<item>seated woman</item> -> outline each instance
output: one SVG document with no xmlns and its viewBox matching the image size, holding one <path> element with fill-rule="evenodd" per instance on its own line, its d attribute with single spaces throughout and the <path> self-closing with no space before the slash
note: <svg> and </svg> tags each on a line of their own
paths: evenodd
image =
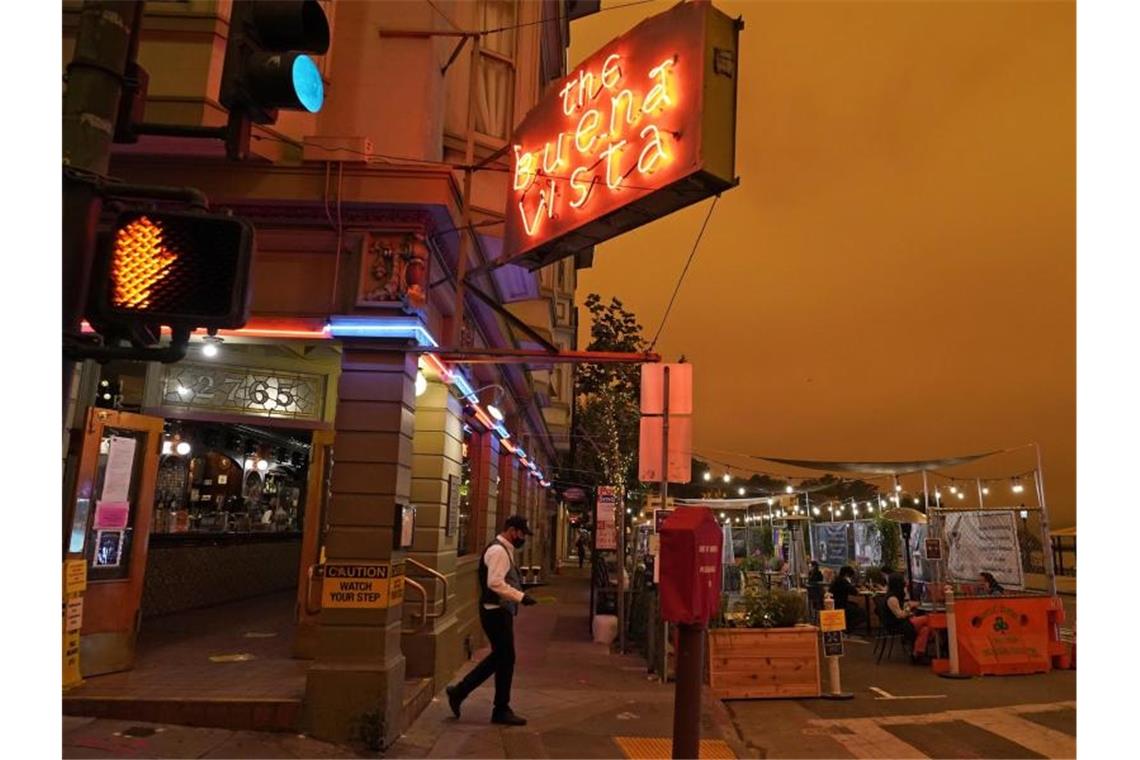
<svg viewBox="0 0 1140 760">
<path fill-rule="evenodd" d="M 855 571 L 851 566 L 843 566 L 839 571 L 838 575 L 830 585 L 829 590 L 834 600 L 834 608 L 838 610 L 845 610 L 848 630 L 863 621 L 865 614 L 857 603 L 849 601 L 850 597 L 859 593 L 854 581 Z"/>
<path fill-rule="evenodd" d="M 1004 592 L 1004 588 L 996 581 L 996 579 L 992 573 L 984 571 L 980 573 L 980 578 L 985 585 L 986 591 L 989 595 L 1000 595 Z"/>
<path fill-rule="evenodd" d="M 904 639 L 914 641 L 912 653 L 912 660 L 924 656 L 930 632 L 926 616 L 916 615 L 914 609 L 918 605 L 905 599 L 905 584 L 901 574 L 892 574 L 889 579 L 886 606 L 890 613 L 899 620 L 904 630 Z"/>
</svg>

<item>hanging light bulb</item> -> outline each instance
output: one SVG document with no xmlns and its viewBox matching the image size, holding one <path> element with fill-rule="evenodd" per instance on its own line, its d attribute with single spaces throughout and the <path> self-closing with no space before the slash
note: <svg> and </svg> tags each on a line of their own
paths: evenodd
<svg viewBox="0 0 1140 760">
<path fill-rule="evenodd" d="M 793 486 L 789 484 L 788 486 L 787 484 L 786 489 L 785 488 L 786 493 L 790 494 L 794 493 L 794 489 Z"/>
<path fill-rule="evenodd" d="M 732 478 L 730 473 L 726 472 L 723 476 L 723 482 L 725 483 L 729 483 L 731 482 Z"/>
<path fill-rule="evenodd" d="M 703 477 L 703 478 L 706 482 L 711 480 L 712 476 L 710 471 L 705 471 Z"/>
<path fill-rule="evenodd" d="M 896 492 L 900 492 L 902 491 L 902 487 L 900 484 L 896 484 L 895 486 L 895 490 Z"/>
<path fill-rule="evenodd" d="M 950 493 L 955 495 L 958 491 L 957 487 L 953 485 L 952 484 L 949 488 Z"/>
<path fill-rule="evenodd" d="M 744 496 L 746 492 L 746 489 L 742 486 L 738 488 L 738 493 L 740 496 Z"/>
<path fill-rule="evenodd" d="M 817 516 L 819 516 L 821 512 L 819 508 L 817 507 L 813 507 L 813 514 Z"/>
<path fill-rule="evenodd" d="M 722 511 L 719 516 L 723 519 L 726 515 L 726 513 Z"/>
<path fill-rule="evenodd" d="M 987 487 L 983 487 L 982 490 L 983 495 L 988 495 L 989 493 L 989 488 Z"/>
<path fill-rule="evenodd" d="M 767 500 L 767 504 L 769 507 L 773 506 L 774 502 L 774 498 L 770 498 Z"/>
<path fill-rule="evenodd" d="M 958 492 L 957 495 L 959 499 L 960 500 L 964 500 L 965 496 L 964 492 Z"/>
<path fill-rule="evenodd" d="M 1020 481 L 1020 478 L 1014 478 L 1012 484 L 1012 491 L 1019 494 L 1024 491 L 1024 487 Z"/>
<path fill-rule="evenodd" d="M 913 503 L 916 505 L 920 504 L 920 499 L 916 497 L 913 499 Z"/>
</svg>

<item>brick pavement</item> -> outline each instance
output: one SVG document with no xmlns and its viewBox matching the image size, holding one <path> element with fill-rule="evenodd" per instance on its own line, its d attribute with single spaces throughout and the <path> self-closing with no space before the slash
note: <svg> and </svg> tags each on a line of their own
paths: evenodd
<svg viewBox="0 0 1140 760">
<path fill-rule="evenodd" d="M 662 685 L 649 675 L 645 661 L 641 656 L 611 654 L 607 646 L 593 643 L 588 628 L 588 578 L 576 568 L 564 568 L 564 575 L 552 577 L 550 584 L 530 591 L 541 604 L 521 610 L 516 623 L 517 661 L 512 700 L 514 710 L 530 720 L 526 727 L 504 728 L 489 724 L 494 686 L 490 680 L 465 701 L 461 720 L 452 718 L 445 698 L 438 697 L 385 756 L 396 758 L 619 758 L 636 756 L 630 748 L 667 746 L 672 733 L 673 685 Z M 703 701 L 702 736 L 708 757 L 732 756 L 733 747 L 740 748 L 720 703 L 708 697 Z M 630 740 L 661 739 L 665 744 Z M 476 653 L 475 662 L 486 650 Z"/>
</svg>

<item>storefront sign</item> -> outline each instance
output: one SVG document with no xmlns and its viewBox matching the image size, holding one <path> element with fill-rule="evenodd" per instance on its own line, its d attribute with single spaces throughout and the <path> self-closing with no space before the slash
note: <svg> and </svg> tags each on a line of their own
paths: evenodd
<svg viewBox="0 0 1140 760">
<path fill-rule="evenodd" d="M 325 404 L 326 378 L 322 375 L 183 362 L 163 366 L 161 403 L 165 408 L 220 412 L 274 418 L 317 420 L 322 418 Z"/>
<path fill-rule="evenodd" d="M 322 609 L 340 608 L 371 609 L 383 609 L 402 603 L 403 597 L 404 574 L 403 563 L 325 564 L 322 588 Z"/>
<path fill-rule="evenodd" d="M 596 529 L 595 542 L 595 549 L 605 551 L 613 551 L 617 549 L 617 535 L 616 512 L 618 505 L 616 490 L 613 486 L 598 486 L 595 522 Z"/>
<path fill-rule="evenodd" d="M 839 610 L 820 610 L 819 615 L 819 623 L 821 631 L 828 632 L 846 631 L 845 610 Z"/>
<path fill-rule="evenodd" d="M 740 24 L 706 3 L 684 3 L 642 22 L 589 57 L 528 114 L 514 134 L 511 189 L 508 198 L 504 256 L 533 270 L 734 186 L 737 44 Z"/>
</svg>

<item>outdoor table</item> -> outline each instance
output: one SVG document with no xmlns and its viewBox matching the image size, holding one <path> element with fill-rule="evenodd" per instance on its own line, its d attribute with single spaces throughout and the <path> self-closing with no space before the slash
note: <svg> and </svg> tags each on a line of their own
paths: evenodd
<svg viewBox="0 0 1140 760">
<path fill-rule="evenodd" d="M 865 628 L 867 637 L 870 638 L 873 636 L 871 619 L 872 609 L 872 602 L 875 597 L 880 595 L 882 592 L 870 590 L 860 590 L 859 594 L 863 597 L 866 616 Z"/>
</svg>

